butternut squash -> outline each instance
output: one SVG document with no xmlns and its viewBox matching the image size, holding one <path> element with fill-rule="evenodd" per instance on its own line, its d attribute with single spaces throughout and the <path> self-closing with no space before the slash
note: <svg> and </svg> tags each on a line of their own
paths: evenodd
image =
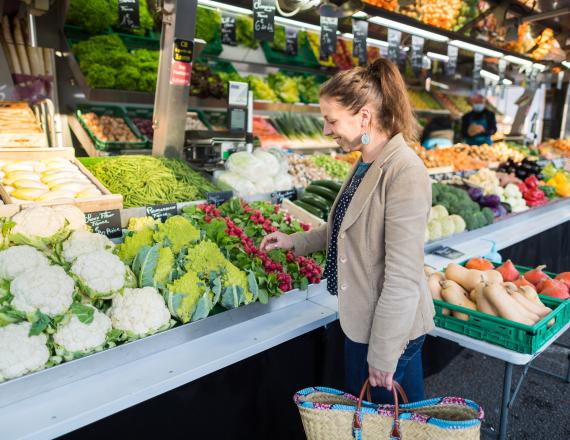
<svg viewBox="0 0 570 440">
<path fill-rule="evenodd" d="M 433 299 L 438 299 L 436 300 L 444 301 L 441 293 L 442 288 L 441 283 L 446 280 L 442 272 L 433 272 L 428 278 L 428 286 Z M 449 315 L 451 310 L 444 308 L 446 309 L 442 309 L 442 315 Z"/>
<path fill-rule="evenodd" d="M 525 308 L 509 295 L 507 291 L 502 285 L 495 283 L 486 283 L 486 284 L 483 290 L 483 295 L 487 300 L 497 311 L 500 317 L 526 325 L 532 326 L 539 320 L 539 316 L 526 310 Z"/>
<path fill-rule="evenodd" d="M 476 305 L 468 298 L 465 290 L 457 283 L 451 280 L 446 280 L 441 283 L 442 288 L 441 295 L 446 302 L 473 310 L 477 310 Z M 469 321 L 469 315 L 454 310 L 451 312 L 452 316 L 465 321 Z"/>
<path fill-rule="evenodd" d="M 446 279 L 453 281 L 457 283 L 463 288 L 468 291 L 472 290 L 481 282 L 486 282 L 487 278 L 486 273 L 478 270 L 472 269 L 467 269 L 464 267 L 454 263 L 449 263 L 445 270 L 445 275 Z"/>
<path fill-rule="evenodd" d="M 518 288 L 518 291 L 526 298 L 530 300 L 539 305 L 544 305 L 540 299 L 534 287 L 523 285 Z"/>
<path fill-rule="evenodd" d="M 488 301 L 484 294 L 485 283 L 480 283 L 473 291 L 475 296 L 477 308 L 478 311 L 484 313 L 494 316 L 499 316 L 497 309 Z"/>
<path fill-rule="evenodd" d="M 535 291 L 534 294 L 538 301 L 540 302 L 536 303 L 534 299 L 530 299 L 523 294 L 519 289 L 513 289 L 507 288 L 508 293 L 520 304 L 528 311 L 534 314 L 539 316 L 539 320 L 541 320 L 550 314 L 553 310 L 548 307 L 544 306 L 538 297 Z M 556 319 L 552 319 L 548 322 L 547 327 L 551 327 L 554 323 Z"/>
<path fill-rule="evenodd" d="M 500 272 L 499 272 L 495 270 L 485 270 L 484 273 L 486 277 L 488 283 L 503 283 L 503 278 Z"/>
</svg>

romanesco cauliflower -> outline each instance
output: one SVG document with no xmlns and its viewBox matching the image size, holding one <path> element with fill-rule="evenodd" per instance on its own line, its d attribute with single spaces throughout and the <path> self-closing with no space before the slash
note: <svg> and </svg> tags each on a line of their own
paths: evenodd
<svg viewBox="0 0 570 440">
<path fill-rule="evenodd" d="M 56 345 L 56 353 L 68 360 L 102 349 L 107 339 L 107 333 L 112 329 L 111 319 L 106 315 L 90 305 L 76 305 L 88 310 L 92 310 L 92 318 L 87 322 L 82 322 L 76 313 L 73 313 L 73 308 L 66 316 L 64 320 L 58 326 L 53 338 Z"/>
<path fill-rule="evenodd" d="M 133 233 L 126 236 L 123 243 L 117 246 L 117 253 L 121 260 L 126 264 L 131 265 L 138 252 L 145 246 L 152 246 L 153 242 L 153 237 L 154 231 L 150 228 L 144 228 L 139 231 Z"/>
<path fill-rule="evenodd" d="M 81 255 L 88 254 L 100 250 L 112 252 L 115 246 L 113 242 L 105 236 L 97 233 L 92 233 L 85 230 L 75 230 L 67 240 L 62 243 L 62 249 L 61 253 L 65 261 L 72 263 L 75 259 Z"/>
<path fill-rule="evenodd" d="M 13 296 L 11 304 L 14 309 L 29 314 L 34 314 L 37 310 L 51 317 L 63 314 L 68 310 L 73 300 L 73 295 L 75 288 L 75 281 L 59 266 L 41 266 L 26 271 L 18 275 L 12 282 L 10 286 L 10 292 Z"/>
<path fill-rule="evenodd" d="M 170 313 L 162 297 L 154 287 L 146 287 L 138 289 L 126 289 L 120 294 L 116 295 L 113 299 L 112 305 L 108 312 L 112 322 L 113 328 L 126 332 L 129 337 L 133 338 L 146 336 L 171 327 Z"/>
<path fill-rule="evenodd" d="M 142 230 L 146 228 L 153 228 L 161 222 L 157 220 L 156 221 L 153 217 L 147 216 L 143 217 L 133 217 L 129 219 L 128 226 L 129 231 L 137 232 Z"/>
<path fill-rule="evenodd" d="M 109 252 L 103 250 L 99 250 L 91 253 L 80 255 L 74 262 L 70 271 L 85 294 L 94 299 L 110 299 L 124 288 L 129 274 L 125 265 L 117 256 Z"/>
<path fill-rule="evenodd" d="M 63 215 L 68 222 L 68 225 L 71 230 L 79 230 L 86 229 L 86 223 L 84 214 L 77 206 L 73 205 L 57 205 L 52 208 L 55 212 L 57 212 Z"/>
<path fill-rule="evenodd" d="M 28 321 L 15 324 L 11 324 L 4 327 L 0 327 L 0 382 L 18 377 L 31 372 L 44 368 L 50 357 L 49 350 L 47 346 L 47 337 L 44 333 L 36 336 L 29 336 L 31 325 Z"/>
<path fill-rule="evenodd" d="M 48 246 L 64 240 L 70 234 L 70 229 L 66 227 L 67 223 L 65 216 L 51 208 L 42 206 L 35 206 L 31 208 L 25 209 L 14 215 L 11 219 L 14 225 L 10 232 L 10 240 L 16 244 L 27 244 L 35 247 L 39 249 L 47 249 Z"/>
<path fill-rule="evenodd" d="M 33 247 L 26 245 L 19 246 L 14 246 L 0 252 L 0 279 L 11 281 L 22 272 L 42 266 L 49 266 L 49 261 L 45 255 Z"/>
<path fill-rule="evenodd" d="M 187 273 L 167 286 L 167 292 L 166 296 L 169 310 L 172 315 L 183 323 L 191 322 L 190 321 L 200 299 L 205 291 L 205 284 L 199 279 L 198 274 L 190 269 Z"/>
<path fill-rule="evenodd" d="M 180 215 L 176 215 L 169 218 L 163 223 L 158 226 L 158 230 L 154 235 L 154 241 L 171 247 L 174 253 L 178 254 L 183 247 L 187 246 L 200 238 L 200 230 L 193 226 L 189 220 Z"/>
</svg>

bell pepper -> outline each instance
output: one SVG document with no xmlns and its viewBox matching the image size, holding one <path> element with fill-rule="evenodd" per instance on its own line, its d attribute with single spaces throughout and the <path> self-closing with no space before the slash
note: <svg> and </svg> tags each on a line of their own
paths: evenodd
<svg viewBox="0 0 570 440">
<path fill-rule="evenodd" d="M 548 199 L 553 199 L 557 197 L 556 189 L 554 187 L 547 185 L 542 185 L 538 187 L 540 188 L 538 189 L 542 190 L 545 195 Z"/>
<path fill-rule="evenodd" d="M 537 177 L 533 175 L 528 177 L 524 180 L 525 185 L 530 189 L 534 189 L 538 188 L 539 184 L 539 181 Z"/>
<path fill-rule="evenodd" d="M 562 197 L 570 197 L 570 183 L 566 183 L 565 185 L 559 185 L 556 189 L 557 194 Z"/>
<path fill-rule="evenodd" d="M 543 205 L 549 201 L 545 196 L 544 192 L 537 188 L 533 189 L 530 189 L 523 194 L 523 197 L 529 207 L 534 207 Z"/>
</svg>

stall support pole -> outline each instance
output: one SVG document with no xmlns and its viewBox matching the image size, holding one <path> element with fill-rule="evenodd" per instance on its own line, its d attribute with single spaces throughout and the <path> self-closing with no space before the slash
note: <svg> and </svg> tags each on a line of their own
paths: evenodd
<svg viewBox="0 0 570 440">
<path fill-rule="evenodd" d="M 503 440 L 507 439 L 508 425 L 509 407 L 511 402 L 510 399 L 512 380 L 513 365 L 509 362 L 505 362 L 505 366 L 503 387 L 501 409 L 500 417 L 499 434 L 499 440 Z"/>
<path fill-rule="evenodd" d="M 184 158 L 185 121 L 189 95 L 190 83 L 178 85 L 172 85 L 172 73 L 174 58 L 175 40 L 194 41 L 197 9 L 197 0 L 163 0 L 161 7 L 163 15 L 163 20 L 160 44 L 160 57 L 153 118 L 154 136 L 152 154 L 156 156 L 162 156 L 178 158 Z M 174 82 L 180 84 L 179 80 Z"/>
</svg>

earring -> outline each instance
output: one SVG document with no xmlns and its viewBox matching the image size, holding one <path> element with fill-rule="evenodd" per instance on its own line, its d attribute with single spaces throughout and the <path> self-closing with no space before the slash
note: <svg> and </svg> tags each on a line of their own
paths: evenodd
<svg viewBox="0 0 570 440">
<path fill-rule="evenodd" d="M 366 132 L 361 135 L 361 143 L 364 145 L 368 145 L 370 142 L 370 137 L 368 133 Z"/>
</svg>

